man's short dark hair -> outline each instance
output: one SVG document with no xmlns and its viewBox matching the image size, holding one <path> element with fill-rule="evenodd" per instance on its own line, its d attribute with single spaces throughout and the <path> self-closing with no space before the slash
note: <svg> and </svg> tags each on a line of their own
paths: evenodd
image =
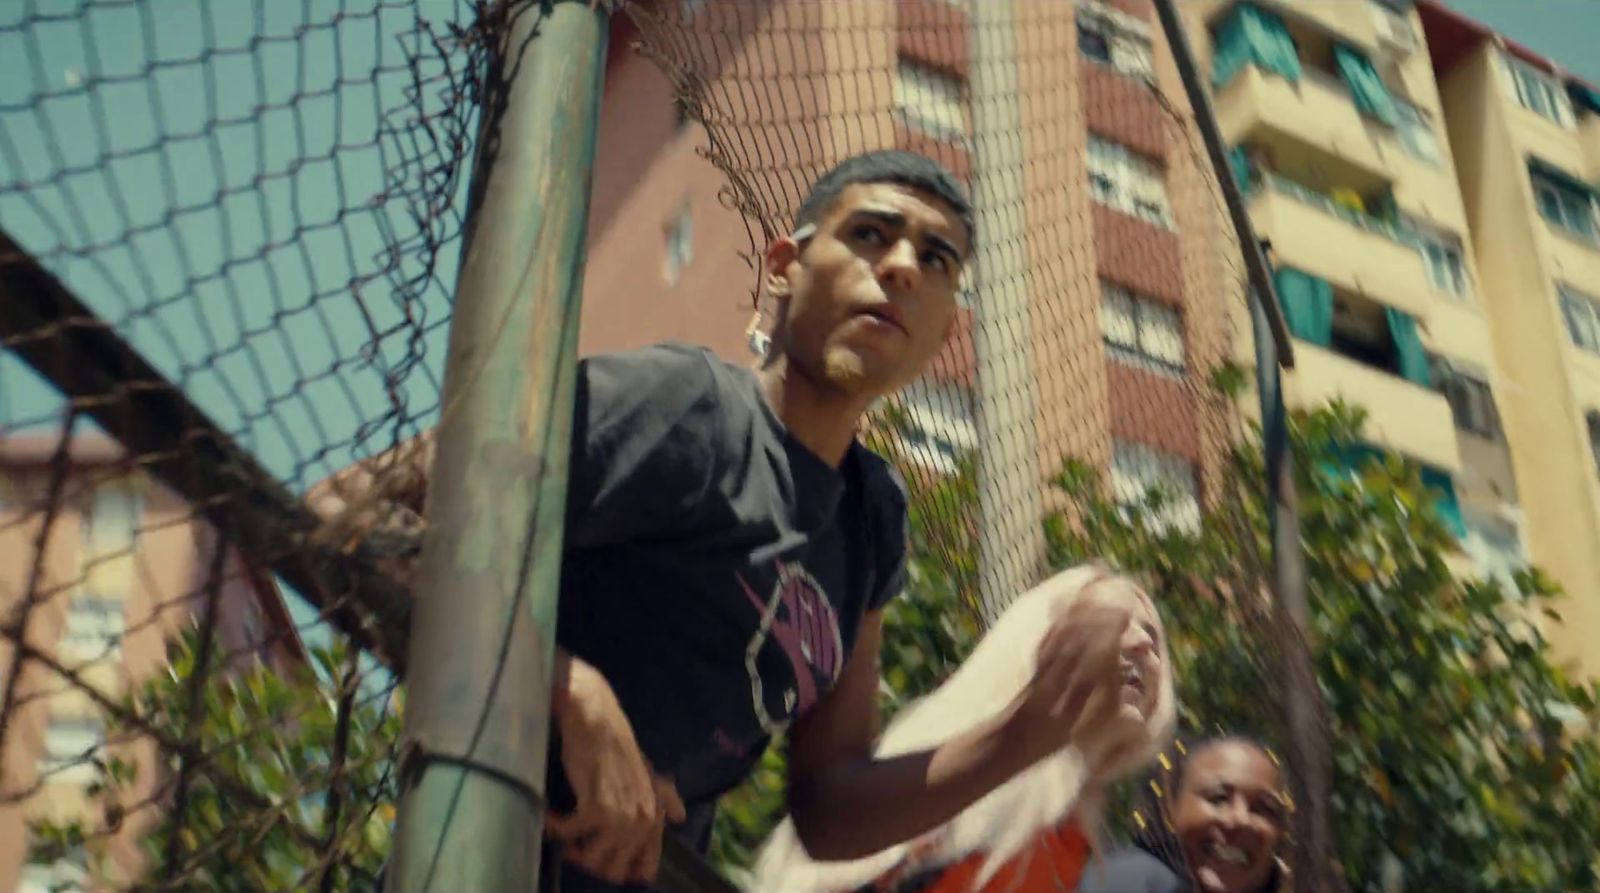
<svg viewBox="0 0 1600 893">
<path fill-rule="evenodd" d="M 795 227 L 817 223 L 847 187 L 858 184 L 892 183 L 925 192 L 947 204 L 960 220 L 969 248 L 974 244 L 975 228 L 973 209 L 964 189 L 955 176 L 937 162 L 917 153 L 900 150 L 883 150 L 852 156 L 839 163 L 816 180 L 795 215 Z"/>
</svg>

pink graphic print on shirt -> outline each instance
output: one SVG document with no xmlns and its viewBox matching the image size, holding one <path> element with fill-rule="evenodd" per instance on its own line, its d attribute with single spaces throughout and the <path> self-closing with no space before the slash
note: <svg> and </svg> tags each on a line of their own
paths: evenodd
<svg viewBox="0 0 1600 893">
<path fill-rule="evenodd" d="M 771 594 L 763 601 L 742 577 L 738 577 L 741 586 L 760 616 L 757 630 L 747 646 L 746 666 L 750 679 L 755 715 L 763 731 L 770 735 L 780 733 L 793 718 L 809 710 L 819 699 L 817 675 L 832 683 L 842 670 L 843 650 L 837 617 L 821 586 L 802 566 L 777 562 L 777 578 Z M 767 708 L 763 680 L 759 672 L 759 658 L 769 639 L 777 644 L 792 670 L 795 687 L 783 693 L 783 715 L 774 717 Z"/>
</svg>

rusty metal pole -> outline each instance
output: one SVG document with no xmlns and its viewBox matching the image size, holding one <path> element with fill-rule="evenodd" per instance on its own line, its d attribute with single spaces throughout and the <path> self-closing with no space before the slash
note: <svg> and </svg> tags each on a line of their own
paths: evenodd
<svg viewBox="0 0 1600 893">
<path fill-rule="evenodd" d="M 395 848 L 387 879 L 388 892 L 533 891 L 538 876 L 549 724 L 549 704 L 586 228 L 609 17 L 583 0 L 509 0 L 494 10 L 500 44 L 488 69 L 468 226 L 450 333 L 437 455 L 431 473 L 426 515 L 430 521 L 416 577 L 407 674 L 403 779 Z"/>
<path fill-rule="evenodd" d="M 1305 893 L 1337 893 L 1345 888 L 1337 868 L 1337 850 L 1330 819 L 1332 761 L 1326 712 L 1309 645 L 1309 599 L 1287 415 L 1282 392 L 1282 370 L 1293 366 L 1292 342 L 1277 299 L 1265 254 L 1253 230 L 1239 184 L 1234 181 L 1215 113 L 1203 84 L 1174 0 L 1153 0 L 1242 251 L 1249 283 L 1249 304 L 1256 361 L 1256 382 L 1261 405 L 1267 501 L 1272 544 L 1274 621 L 1278 629 L 1282 700 L 1291 790 L 1294 796 L 1294 887 Z"/>
</svg>

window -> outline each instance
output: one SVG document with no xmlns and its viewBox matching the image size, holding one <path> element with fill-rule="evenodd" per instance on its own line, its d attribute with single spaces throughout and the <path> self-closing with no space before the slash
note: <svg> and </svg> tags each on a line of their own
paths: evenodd
<svg viewBox="0 0 1600 893">
<path fill-rule="evenodd" d="M 94 779 L 95 769 L 90 760 L 105 743 L 104 728 L 96 719 L 56 717 L 51 722 L 46 731 L 43 753 L 37 762 L 37 771 L 42 776 L 49 774 L 49 781 L 85 783 Z"/>
<path fill-rule="evenodd" d="M 1489 518 L 1470 513 L 1463 513 L 1467 533 L 1461 543 L 1463 551 L 1474 563 L 1481 577 L 1487 581 L 1497 582 L 1505 591 L 1515 594 L 1518 590 L 1515 574 L 1527 567 L 1516 526 L 1503 520 Z"/>
<path fill-rule="evenodd" d="M 1592 456 L 1596 469 L 1596 473 L 1600 475 L 1600 410 L 1590 409 L 1585 416 L 1586 429 Z"/>
<path fill-rule="evenodd" d="M 1421 221 L 1402 214 L 1402 225 L 1414 235 L 1432 286 L 1435 290 L 1464 298 L 1470 296 L 1470 286 L 1464 259 L 1464 251 L 1461 240 L 1457 235 L 1432 227 Z"/>
<path fill-rule="evenodd" d="M 1141 444 L 1119 440 L 1114 442 L 1111 476 L 1114 499 L 1123 506 L 1145 505 L 1152 492 L 1156 493 L 1160 508 L 1155 511 L 1150 523 L 1158 530 L 1197 531 L 1200 525 L 1200 512 L 1197 487 L 1192 466 L 1184 459 Z"/>
<path fill-rule="evenodd" d="M 692 261 L 693 253 L 693 218 L 690 204 L 685 202 L 667 226 L 665 255 L 663 275 L 668 285 L 676 285 L 681 278 L 684 271 Z"/>
<path fill-rule="evenodd" d="M 1563 316 L 1571 339 L 1575 346 L 1593 353 L 1600 354 L 1600 300 L 1579 293 L 1562 285 L 1559 292 Z"/>
<path fill-rule="evenodd" d="M 1508 87 L 1521 105 L 1541 116 L 1570 128 L 1576 124 L 1570 99 L 1562 85 L 1557 79 L 1516 58 L 1502 55 L 1501 59 L 1509 79 Z"/>
<path fill-rule="evenodd" d="M 1397 96 L 1392 96 L 1396 113 L 1396 129 L 1401 143 L 1409 153 L 1419 158 L 1436 163 L 1440 157 L 1437 135 L 1429 116 L 1420 109 Z"/>
<path fill-rule="evenodd" d="M 1407 50 L 1415 47 L 1416 35 L 1409 18 L 1403 10 L 1394 8 L 1379 0 L 1375 0 L 1372 4 L 1377 34 L 1392 45 Z"/>
<path fill-rule="evenodd" d="M 1539 212 L 1547 221 L 1572 233 L 1592 241 L 1600 241 L 1600 219 L 1592 195 L 1549 175 L 1535 171 L 1530 174 Z"/>
<path fill-rule="evenodd" d="M 1091 193 L 1096 201 L 1159 226 L 1173 228 L 1162 170 L 1150 161 L 1120 145 L 1091 135 L 1089 139 L 1088 166 Z"/>
<path fill-rule="evenodd" d="M 1501 430 L 1493 394 L 1485 374 L 1466 368 L 1463 364 L 1435 356 L 1433 364 L 1433 380 L 1450 404 L 1456 428 L 1484 438 L 1498 438 Z"/>
<path fill-rule="evenodd" d="M 1186 359 L 1182 318 L 1179 311 L 1151 299 L 1135 295 L 1121 288 L 1102 283 L 1101 327 L 1104 340 L 1112 356 L 1121 360 L 1181 374 L 1185 368 Z"/>
<path fill-rule="evenodd" d="M 1145 26 L 1131 17 L 1107 7 L 1080 5 L 1076 17 L 1079 49 L 1084 57 L 1112 68 L 1122 74 L 1141 79 L 1153 77 L 1151 42 L 1144 32 Z"/>
<path fill-rule="evenodd" d="M 80 592 L 72 596 L 68 606 L 68 612 L 60 647 L 61 657 L 72 660 L 92 660 L 108 655 L 119 655 L 125 626 L 124 605 L 121 599 L 84 592 Z"/>
<path fill-rule="evenodd" d="M 1600 410 L 1589 410 L 1584 415 L 1584 425 L 1589 431 L 1589 454 L 1595 460 L 1595 474 L 1600 474 Z"/>
<path fill-rule="evenodd" d="M 971 454 L 976 447 L 977 435 L 970 417 L 960 409 L 949 405 L 939 406 L 933 401 L 924 400 L 905 404 L 906 418 L 900 442 L 908 460 L 921 467 L 939 474 L 953 474 L 958 471 L 961 458 Z"/>
<path fill-rule="evenodd" d="M 894 113 L 907 127 L 944 141 L 959 144 L 964 143 L 967 133 L 965 104 L 962 83 L 952 76 L 903 58 L 899 64 L 894 85 Z"/>
<path fill-rule="evenodd" d="M 96 488 L 88 515 L 84 518 L 86 533 L 84 544 L 87 554 L 96 559 L 123 554 L 132 550 L 137 534 L 142 506 L 140 497 L 124 480 L 103 484 Z"/>
</svg>

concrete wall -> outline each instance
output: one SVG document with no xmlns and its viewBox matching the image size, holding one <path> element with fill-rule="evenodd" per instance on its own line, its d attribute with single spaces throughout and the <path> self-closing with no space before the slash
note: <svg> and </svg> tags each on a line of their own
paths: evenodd
<svg viewBox="0 0 1600 893">
<path fill-rule="evenodd" d="M 1492 47 L 1483 43 L 1442 79 L 1441 92 L 1477 258 L 1481 301 L 1491 322 L 1495 355 L 1503 378 L 1499 406 L 1507 428 L 1524 513 L 1530 558 L 1553 575 L 1573 596 L 1563 604 L 1564 623 L 1545 628 L 1560 654 L 1580 663 L 1588 673 L 1600 673 L 1600 650 L 1594 647 L 1600 624 L 1600 487 L 1582 427 L 1581 407 L 1600 393 L 1592 390 L 1588 359 L 1576 356 L 1561 318 L 1555 289 L 1558 269 L 1586 274 L 1588 248 L 1574 250 L 1537 215 L 1524 156 L 1530 149 L 1555 164 L 1578 164 L 1582 155 L 1574 134 L 1521 108 L 1502 91 Z"/>
</svg>

